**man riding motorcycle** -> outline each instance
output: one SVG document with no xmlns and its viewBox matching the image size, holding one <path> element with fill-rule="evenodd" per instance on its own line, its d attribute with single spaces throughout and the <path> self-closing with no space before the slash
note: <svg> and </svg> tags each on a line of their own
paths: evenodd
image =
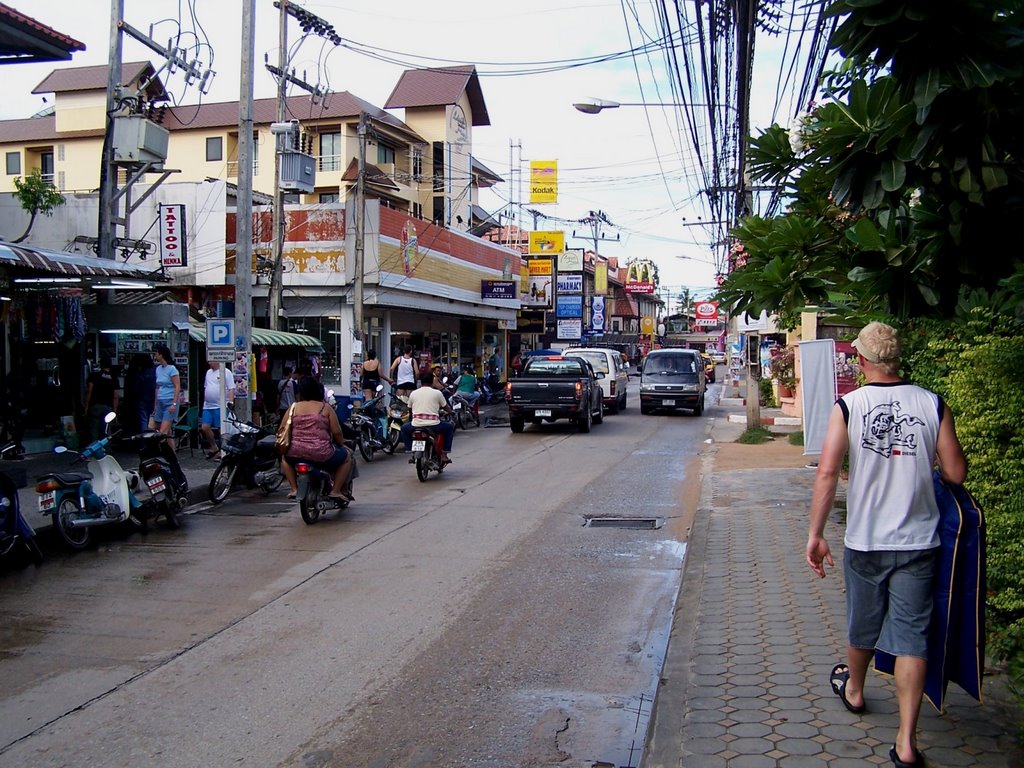
<svg viewBox="0 0 1024 768">
<path fill-rule="evenodd" d="M 433 372 L 427 371 L 420 375 L 421 386 L 409 395 L 408 405 L 412 415 L 412 419 L 401 427 L 401 434 L 407 451 L 412 451 L 412 436 L 414 428 L 440 432 L 444 439 L 444 448 L 439 457 L 444 465 L 452 462 L 448 454 L 451 450 L 455 428 L 453 422 L 441 419 L 442 413 L 452 413 L 441 391 L 434 386 L 435 377 Z"/>
</svg>

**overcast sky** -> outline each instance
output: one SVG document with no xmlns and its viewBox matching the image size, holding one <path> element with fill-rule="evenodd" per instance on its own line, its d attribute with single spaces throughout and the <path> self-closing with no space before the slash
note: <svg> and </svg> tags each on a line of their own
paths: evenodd
<svg viewBox="0 0 1024 768">
<path fill-rule="evenodd" d="M 558 160 L 560 193 L 558 205 L 524 205 L 562 219 L 576 220 L 599 208 L 617 227 L 604 230 L 619 243 L 601 243 L 602 255 L 656 260 L 664 286 L 689 287 L 699 297 L 712 293 L 715 272 L 706 230 L 681 225 L 700 215 L 691 201 L 699 193 L 691 151 L 668 129 L 668 116 L 631 107 L 585 116 L 570 105 L 591 95 L 627 103 L 642 100 L 638 78 L 643 79 L 647 101 L 653 101 L 652 80 L 665 79 L 663 54 L 635 60 L 631 58 L 537 74 L 523 74 L 540 62 L 571 59 L 628 50 L 641 41 L 637 19 L 624 20 L 624 7 L 654 34 L 654 11 L 647 0 L 558 0 L 407 1 L 323 0 L 302 5 L 330 23 L 342 38 L 389 51 L 390 63 L 310 37 L 291 59 L 299 76 L 337 91 L 347 90 L 381 108 L 404 69 L 460 62 L 477 64 L 491 125 L 474 129 L 474 155 L 508 181 L 511 162 L 518 170 L 520 157 L 527 175 L 521 186 L 504 184 L 480 199 L 484 207 L 493 212 L 513 198 L 527 197 L 529 160 Z M 162 77 L 178 104 L 239 99 L 240 0 L 193 0 L 200 29 L 192 22 L 188 0 L 125 0 L 124 19 L 134 27 L 164 42 L 177 32 L 179 15 L 185 33 L 198 32 L 200 47 L 193 36 L 184 40 L 207 61 L 211 53 L 216 76 L 208 96 L 186 88 L 180 74 Z M 110 3 L 105 0 L 7 0 L 9 5 L 86 44 L 88 50 L 75 54 L 71 66 L 103 64 L 108 58 Z M 5 97 L 0 105 L 0 119 L 28 117 L 46 105 L 30 91 L 60 63 L 4 66 Z M 278 13 L 271 0 L 257 0 L 255 97 L 273 97 L 274 81 L 263 67 L 264 53 L 277 63 Z M 762 126 L 770 122 L 772 94 L 755 91 L 753 122 Z M 124 60 L 159 60 L 150 50 L 126 36 Z M 539 229 L 565 229 L 568 247 L 591 246 L 587 240 L 572 238 L 573 225 L 540 219 Z M 771 55 L 772 39 L 759 40 L 759 56 Z M 295 20 L 288 25 L 290 46 L 301 36 Z M 520 73 L 499 77 L 498 71 Z"/>
</svg>

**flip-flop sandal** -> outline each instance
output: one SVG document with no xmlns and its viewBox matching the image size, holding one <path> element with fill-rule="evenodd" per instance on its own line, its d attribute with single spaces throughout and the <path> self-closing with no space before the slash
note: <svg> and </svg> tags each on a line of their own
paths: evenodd
<svg viewBox="0 0 1024 768">
<path fill-rule="evenodd" d="M 924 768 L 924 758 L 921 752 L 915 749 L 915 761 L 909 762 L 900 760 L 895 745 L 890 749 L 889 756 L 896 768 Z"/>
<path fill-rule="evenodd" d="M 836 665 L 833 669 L 830 675 L 830 684 L 834 693 L 838 696 L 846 709 L 853 714 L 863 714 L 866 710 L 866 705 L 855 706 L 846 698 L 845 689 L 849 679 L 849 672 L 848 665 L 840 663 Z"/>
</svg>

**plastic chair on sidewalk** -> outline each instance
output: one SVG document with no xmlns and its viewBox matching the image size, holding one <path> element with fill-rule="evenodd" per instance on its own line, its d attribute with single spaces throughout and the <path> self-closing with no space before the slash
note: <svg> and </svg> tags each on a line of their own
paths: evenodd
<svg viewBox="0 0 1024 768">
<path fill-rule="evenodd" d="M 190 451 L 190 455 L 194 455 L 194 448 L 198 442 L 199 416 L 199 408 L 194 406 L 187 409 L 178 421 L 173 425 L 173 433 L 175 440 L 175 446 L 177 450 L 188 447 Z"/>
</svg>

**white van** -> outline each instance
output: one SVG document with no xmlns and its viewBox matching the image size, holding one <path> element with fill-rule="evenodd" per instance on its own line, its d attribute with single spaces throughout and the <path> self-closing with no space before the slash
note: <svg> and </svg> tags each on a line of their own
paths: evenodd
<svg viewBox="0 0 1024 768">
<path fill-rule="evenodd" d="M 570 348 L 563 351 L 563 356 L 568 357 L 573 356 L 582 358 L 588 361 L 596 373 L 603 373 L 604 377 L 600 381 L 605 408 L 609 413 L 614 414 L 626 408 L 628 396 L 628 371 L 620 353 L 612 348 Z"/>
</svg>

